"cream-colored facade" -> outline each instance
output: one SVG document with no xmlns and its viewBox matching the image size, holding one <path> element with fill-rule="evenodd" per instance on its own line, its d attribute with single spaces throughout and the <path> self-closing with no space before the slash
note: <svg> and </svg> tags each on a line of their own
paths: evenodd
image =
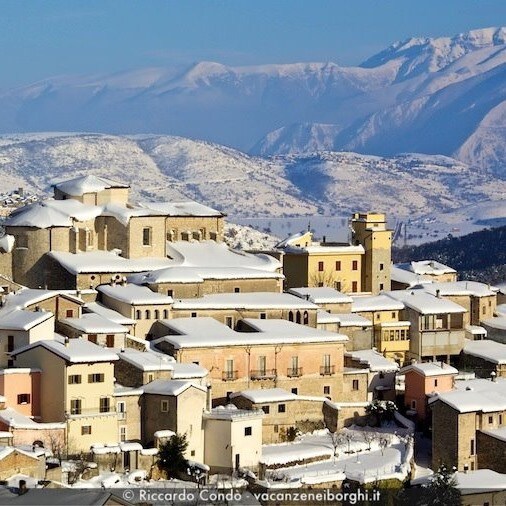
<svg viewBox="0 0 506 506">
<path fill-rule="evenodd" d="M 110 360 L 105 361 L 95 360 L 91 357 L 83 362 L 75 362 L 71 355 L 66 357 L 65 343 L 53 343 L 48 347 L 44 345 L 49 341 L 42 341 L 14 353 L 15 365 L 19 367 L 36 367 L 42 371 L 40 384 L 41 408 L 41 422 L 67 422 L 66 443 L 69 453 L 88 452 L 92 444 L 98 440 L 106 442 L 117 441 L 117 418 L 114 402 L 114 354 L 109 354 Z M 86 350 L 93 350 L 100 347 L 85 342 Z M 72 349 L 75 344 L 71 342 L 67 345 Z M 58 349 L 58 353 L 53 350 Z"/>
</svg>

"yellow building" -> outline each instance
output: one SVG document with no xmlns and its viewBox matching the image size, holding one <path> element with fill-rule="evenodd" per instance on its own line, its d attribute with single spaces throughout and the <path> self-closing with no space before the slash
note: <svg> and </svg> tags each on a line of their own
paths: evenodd
<svg viewBox="0 0 506 506">
<path fill-rule="evenodd" d="M 283 253 L 283 269 L 286 279 L 285 288 L 308 287 L 331 287 L 346 293 L 369 292 L 376 294 L 383 290 L 390 290 L 390 272 L 392 232 L 387 228 L 385 215 L 381 213 L 354 213 L 350 224 L 352 232 L 350 244 L 346 243 L 320 242 L 315 241 L 311 232 L 296 234 L 278 244 L 277 249 Z"/>
<path fill-rule="evenodd" d="M 40 386 L 41 404 L 41 422 L 67 422 L 66 445 L 70 454 L 89 451 L 92 444 L 97 441 L 113 442 L 118 440 L 118 430 L 117 415 L 114 403 L 114 363 L 118 358 L 115 352 L 81 339 L 60 339 L 56 340 L 43 340 L 19 349 L 12 353 L 16 367 L 35 367 L 42 370 Z"/>
</svg>

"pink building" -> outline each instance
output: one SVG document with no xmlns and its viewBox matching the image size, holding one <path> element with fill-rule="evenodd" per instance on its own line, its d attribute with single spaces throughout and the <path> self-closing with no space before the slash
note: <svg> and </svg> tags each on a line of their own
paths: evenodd
<svg viewBox="0 0 506 506">
<path fill-rule="evenodd" d="M 40 417 L 40 377 L 41 373 L 40 369 L 26 368 L 9 368 L 7 369 L 0 369 L 0 395 L 5 397 L 5 407 L 12 408 L 22 415 L 35 418 Z"/>
<path fill-rule="evenodd" d="M 405 404 L 408 409 L 415 412 L 419 421 L 424 421 L 427 416 L 427 404 L 428 396 L 453 390 L 455 377 L 458 373 L 458 370 L 451 366 L 442 362 L 428 362 L 426 363 L 415 363 L 401 369 L 399 373 L 405 375 Z"/>
</svg>

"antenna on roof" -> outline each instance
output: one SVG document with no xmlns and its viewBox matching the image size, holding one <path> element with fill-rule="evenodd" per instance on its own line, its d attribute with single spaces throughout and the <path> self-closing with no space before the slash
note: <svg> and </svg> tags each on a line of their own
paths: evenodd
<svg viewBox="0 0 506 506">
<path fill-rule="evenodd" d="M 307 231 L 310 232 L 311 230 L 311 225 L 309 220 L 308 222 Z"/>
</svg>

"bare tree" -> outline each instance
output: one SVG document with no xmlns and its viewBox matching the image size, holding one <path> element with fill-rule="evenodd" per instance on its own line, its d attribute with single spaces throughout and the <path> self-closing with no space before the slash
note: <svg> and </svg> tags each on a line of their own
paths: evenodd
<svg viewBox="0 0 506 506">
<path fill-rule="evenodd" d="M 347 443 L 347 445 L 348 449 L 346 453 L 351 453 L 350 446 L 351 448 L 351 442 L 355 439 L 353 434 L 349 432 L 346 432 L 344 435 L 344 439 Z"/>
<path fill-rule="evenodd" d="M 368 451 L 370 451 L 372 442 L 376 439 L 376 436 L 374 432 L 370 431 L 364 431 L 363 434 L 363 438 L 366 443 L 367 443 L 368 447 Z"/>
<path fill-rule="evenodd" d="M 61 467 L 62 460 L 67 457 L 67 449 L 64 435 L 61 431 L 53 430 L 46 430 L 44 434 L 44 441 L 45 445 L 47 445 L 53 456 L 57 458 Z"/>
<path fill-rule="evenodd" d="M 392 439 L 390 435 L 388 434 L 383 434 L 380 439 L 379 442 L 379 444 L 381 449 L 382 457 L 384 454 L 384 450 L 389 446 L 390 446 Z"/>
<path fill-rule="evenodd" d="M 343 439 L 342 435 L 340 435 L 336 429 L 333 433 L 330 429 L 328 429 L 327 427 L 329 436 L 333 449 L 333 453 L 334 461 L 336 460 L 335 459 L 338 455 L 338 447 L 343 443 Z"/>
</svg>

